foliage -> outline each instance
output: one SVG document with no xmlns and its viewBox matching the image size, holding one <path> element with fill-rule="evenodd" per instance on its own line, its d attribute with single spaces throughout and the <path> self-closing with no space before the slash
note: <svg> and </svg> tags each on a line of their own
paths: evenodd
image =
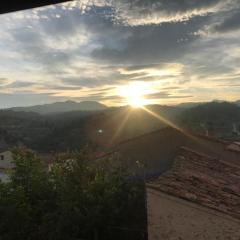
<svg viewBox="0 0 240 240">
<path fill-rule="evenodd" d="M 58 240 L 65 239 L 145 239 L 146 217 L 143 182 L 128 172 L 122 165 L 118 158 L 114 157 L 96 162 L 90 160 L 89 155 L 86 151 L 62 154 L 57 156 L 50 169 L 32 152 L 18 149 L 14 151 L 14 160 L 16 167 L 11 173 L 9 183 L 0 183 L 0 235 L 2 240 L 35 239 Z"/>
</svg>

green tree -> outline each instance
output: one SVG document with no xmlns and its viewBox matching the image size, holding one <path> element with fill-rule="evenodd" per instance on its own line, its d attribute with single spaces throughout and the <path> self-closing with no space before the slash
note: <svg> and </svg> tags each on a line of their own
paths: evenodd
<svg viewBox="0 0 240 240">
<path fill-rule="evenodd" d="M 49 171 L 47 167 L 35 154 L 30 151 L 22 150 L 14 150 L 14 161 L 16 168 L 11 172 L 9 183 L 1 183 L 0 188 L 0 239 L 51 239 L 51 240 L 74 239 L 144 239 L 146 228 L 146 213 L 144 195 L 144 186 L 143 182 L 128 172 L 119 159 L 113 156 L 113 157 L 96 162 L 89 159 L 89 155 L 87 151 L 66 153 L 57 156 Z"/>
</svg>

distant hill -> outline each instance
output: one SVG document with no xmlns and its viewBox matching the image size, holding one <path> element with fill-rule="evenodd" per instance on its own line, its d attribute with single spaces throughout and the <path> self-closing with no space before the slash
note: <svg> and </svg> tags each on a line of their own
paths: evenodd
<svg viewBox="0 0 240 240">
<path fill-rule="evenodd" d="M 240 107 L 239 107 L 235 104 L 228 102 L 210 102 L 208 103 L 199 105 L 190 109 L 188 109 L 182 113 L 184 120 L 197 121 L 202 121 L 200 122 L 207 121 L 239 121 L 240 119 Z"/>
<path fill-rule="evenodd" d="M 71 101 L 68 101 L 64 102 L 58 102 L 50 104 L 38 105 L 27 107 L 16 107 L 9 109 L 16 112 L 33 112 L 41 114 L 48 114 L 65 112 L 76 111 L 96 111 L 103 110 L 107 108 L 106 106 L 98 102 L 94 101 L 89 101 L 77 102 Z"/>
<path fill-rule="evenodd" d="M 53 117 L 48 115 L 48 119 L 52 122 L 56 122 L 54 130 L 49 132 L 42 140 L 36 143 L 37 148 L 43 151 L 56 150 L 54 151 L 69 149 L 78 149 L 80 145 L 88 143 L 104 148 L 117 142 L 141 135 L 157 129 L 160 129 L 166 126 L 162 121 L 152 115 L 141 109 L 134 109 L 127 106 L 123 107 L 109 108 L 105 111 L 96 112 L 93 114 L 89 114 L 84 117 L 78 116 L 77 112 L 70 112 L 67 114 L 55 114 Z M 179 109 L 172 107 L 156 105 L 150 105 L 148 109 L 168 119 L 173 119 L 179 113 Z"/>
<path fill-rule="evenodd" d="M 21 144 L 25 145 L 30 146 L 33 141 L 33 139 L 40 138 L 44 136 L 49 132 L 50 128 L 50 124 L 40 115 L 36 113 L 32 112 L 16 112 L 9 110 L 0 110 L 0 148 L 8 147 L 12 147 Z"/>
<path fill-rule="evenodd" d="M 187 109 L 179 107 L 156 105 L 149 105 L 145 107 L 150 111 L 148 112 L 142 109 L 134 109 L 130 107 L 102 108 L 107 110 L 101 111 L 73 111 L 57 112 L 47 112 L 45 108 L 44 114 L 28 111 L 23 111 L 23 108 L 17 108 L 19 111 L 7 110 L 0 110 L 0 141 L 1 145 L 7 144 L 13 147 L 17 142 L 38 151 L 62 151 L 70 149 L 79 149 L 87 144 L 91 144 L 100 149 L 108 148 L 109 146 L 125 140 L 130 139 L 168 126 L 162 119 L 163 118 L 184 128 L 199 133 L 206 134 L 207 130 L 214 132 L 213 136 L 227 139 L 238 140 L 238 138 L 232 138 L 233 129 L 237 130 L 240 129 L 240 108 L 235 104 L 224 102 L 211 102 Z M 153 111 L 153 114 L 148 113 Z M 78 105 L 79 103 L 73 103 Z"/>
<path fill-rule="evenodd" d="M 238 101 L 235 101 L 235 104 L 239 106 L 240 106 L 240 100 L 236 100 Z"/>
<path fill-rule="evenodd" d="M 187 109 L 180 114 L 178 120 L 180 125 L 195 132 L 198 132 L 211 135 L 219 138 L 226 139 L 239 140 L 240 120 L 240 107 L 234 103 L 224 102 L 217 102 L 215 101 L 197 106 L 189 109 Z"/>
<path fill-rule="evenodd" d="M 202 105 L 209 103 L 223 103 L 228 101 L 220 100 L 214 100 L 210 102 L 187 102 L 181 103 L 175 106 L 178 107 L 186 109 L 197 107 L 197 106 Z M 235 104 L 239 106 L 240 106 L 240 100 L 239 100 L 232 102 L 228 102 L 234 104 Z"/>
<path fill-rule="evenodd" d="M 175 106 L 178 107 L 186 109 L 192 108 L 200 105 L 205 104 L 202 102 L 184 102 L 186 103 L 181 103 Z"/>
</svg>

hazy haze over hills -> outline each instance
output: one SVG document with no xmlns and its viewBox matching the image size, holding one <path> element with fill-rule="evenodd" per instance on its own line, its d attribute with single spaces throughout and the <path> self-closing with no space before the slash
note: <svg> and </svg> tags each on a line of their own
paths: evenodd
<svg viewBox="0 0 240 240">
<path fill-rule="evenodd" d="M 7 110 L 11 110 L 17 112 L 23 111 L 24 112 L 33 112 L 41 114 L 62 113 L 66 112 L 79 111 L 96 111 L 103 110 L 107 109 L 107 106 L 103 104 L 96 101 L 84 101 L 80 102 L 70 101 L 66 101 L 62 102 L 57 102 L 48 104 L 38 105 L 23 107 L 15 107 L 7 109 Z M 172 106 L 177 109 L 187 109 L 197 107 L 197 106 L 206 104 L 211 102 L 184 102 L 177 105 Z M 226 101 L 220 100 L 214 100 L 212 102 L 221 103 Z M 240 106 L 240 100 L 231 103 L 235 104 L 239 106 Z M 155 104 L 155 106 L 162 106 L 164 105 Z M 154 104 L 150 105 L 154 107 Z M 169 105 L 165 105 L 163 106 L 167 106 Z"/>
<path fill-rule="evenodd" d="M 215 101 L 187 109 L 175 106 L 148 105 L 146 108 L 160 117 L 153 116 L 143 109 L 139 108 L 134 108 L 127 106 L 123 107 L 109 108 L 104 107 L 100 109 L 107 109 L 100 111 L 80 111 L 68 108 L 59 107 L 56 111 L 55 105 L 59 106 L 60 103 L 40 106 L 44 108 L 39 110 L 39 106 L 35 106 L 31 108 L 26 108 L 29 111 L 24 111 L 25 108 L 17 108 L 17 111 L 9 110 L 0 110 L 0 142 L 6 143 L 3 145 L 13 146 L 20 142 L 33 149 L 43 151 L 62 151 L 68 149 L 77 149 L 89 143 L 93 143 L 96 146 L 107 146 L 116 142 L 128 139 L 153 131 L 163 128 L 168 125 L 160 119 L 163 118 L 182 127 L 192 130 L 197 133 L 205 134 L 207 128 L 210 133 L 223 139 L 225 138 L 235 140 L 240 138 L 236 135 L 232 135 L 233 130 L 240 131 L 240 107 L 235 104 L 226 102 L 217 102 Z M 72 106 L 81 106 L 81 103 L 63 102 L 63 107 L 69 104 Z M 50 114 L 40 114 L 32 111 L 37 110 L 42 113 L 52 113 Z M 65 112 L 58 112 L 63 108 Z"/>
<path fill-rule="evenodd" d="M 45 114 L 56 113 L 74 111 L 95 111 L 102 110 L 106 109 L 106 106 L 98 102 L 94 101 L 88 101 L 78 102 L 70 101 L 67 101 L 63 102 L 58 102 L 50 104 L 39 105 L 27 107 L 16 107 L 9 109 L 18 112 L 22 111 L 27 112 L 35 112 L 41 114 Z"/>
</svg>

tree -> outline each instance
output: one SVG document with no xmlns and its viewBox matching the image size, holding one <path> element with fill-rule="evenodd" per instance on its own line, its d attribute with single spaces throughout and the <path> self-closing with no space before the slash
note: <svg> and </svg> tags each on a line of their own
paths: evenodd
<svg viewBox="0 0 240 240">
<path fill-rule="evenodd" d="M 65 153 L 57 156 L 49 172 L 46 165 L 31 151 L 19 150 L 14 150 L 14 161 L 16 168 L 11 172 L 9 183 L 1 183 L 0 188 L 0 233 L 1 239 L 15 240 L 22 239 L 49 239 L 53 240 L 80 239 L 144 239 L 146 228 L 146 213 L 144 195 L 144 186 L 143 181 L 127 171 L 120 160 L 114 156 L 110 158 L 98 161 L 93 161 L 89 159 L 88 151 Z"/>
</svg>

